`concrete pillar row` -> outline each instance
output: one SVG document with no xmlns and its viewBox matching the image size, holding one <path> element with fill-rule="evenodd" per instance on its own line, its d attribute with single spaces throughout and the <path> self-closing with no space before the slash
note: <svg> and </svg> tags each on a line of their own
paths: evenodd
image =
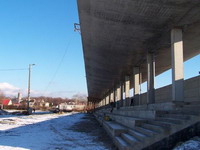
<svg viewBox="0 0 200 150">
<path fill-rule="evenodd" d="M 151 104 L 155 103 L 155 90 L 154 86 L 155 70 L 155 57 L 153 53 L 147 53 L 147 104 Z"/>
<path fill-rule="evenodd" d="M 134 83 L 134 87 L 133 85 L 134 89 L 134 103 L 138 104 L 139 105 L 140 104 L 139 100 L 140 90 L 140 68 L 138 67 L 134 67 L 133 69 Z"/>
<path fill-rule="evenodd" d="M 126 102 L 125 106 L 130 106 L 130 100 L 129 99 L 130 95 L 129 91 L 130 93 L 130 77 L 129 76 L 125 76 L 125 104 Z"/>
<path fill-rule="evenodd" d="M 180 29 L 175 28 L 177 29 L 171 29 L 171 54 L 172 60 L 171 58 L 172 70 L 172 101 L 184 101 L 183 93 L 184 75 L 184 66 L 183 61 L 184 63 L 183 56 L 183 47 L 182 30 Z"/>
</svg>

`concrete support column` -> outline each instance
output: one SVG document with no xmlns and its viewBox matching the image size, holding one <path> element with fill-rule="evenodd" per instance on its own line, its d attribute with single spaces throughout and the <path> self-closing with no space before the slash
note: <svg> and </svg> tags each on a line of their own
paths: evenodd
<svg viewBox="0 0 200 150">
<path fill-rule="evenodd" d="M 113 90 L 110 95 L 110 98 L 111 102 L 114 102 L 114 90 Z"/>
<path fill-rule="evenodd" d="M 172 101 L 184 101 L 183 92 L 184 76 L 184 72 L 183 55 L 183 45 L 182 34 L 182 30 L 180 29 L 172 29 L 171 32 L 171 51 L 172 63 L 171 61 L 172 67 Z"/>
<path fill-rule="evenodd" d="M 109 96 L 106 96 L 106 105 L 110 104 L 109 103 Z"/>
<path fill-rule="evenodd" d="M 154 54 L 152 53 L 148 53 L 147 56 L 147 104 L 150 104 L 155 103 L 155 91 L 154 86 L 155 70 L 155 61 Z"/>
<path fill-rule="evenodd" d="M 133 69 L 134 83 L 134 103 L 138 104 L 139 105 L 140 104 L 139 100 L 140 88 L 140 68 L 138 67 L 134 67 Z"/>
<path fill-rule="evenodd" d="M 142 76 L 141 67 L 140 70 L 140 78 L 139 76 L 140 80 L 139 83 L 140 81 L 140 94 L 142 93 L 142 86 L 141 88 L 142 82 Z M 139 105 L 142 105 L 142 101 L 141 96 L 139 96 Z"/>
<path fill-rule="evenodd" d="M 106 96 L 104 99 L 104 106 L 106 106 Z"/>
<path fill-rule="evenodd" d="M 125 76 L 125 101 L 126 105 L 125 103 L 126 106 L 130 106 L 130 98 L 129 100 L 130 94 L 130 77 L 129 76 Z"/>
<path fill-rule="evenodd" d="M 108 104 L 110 104 L 111 100 L 111 93 L 109 93 L 108 96 Z"/>
<path fill-rule="evenodd" d="M 114 96 L 114 102 L 118 101 L 117 100 L 116 98 L 117 96 L 117 88 L 114 88 L 113 90 L 114 94 L 113 92 Z"/>
<path fill-rule="evenodd" d="M 120 84 L 117 88 L 117 107 L 119 108 L 120 107 L 121 93 L 121 87 Z"/>
<path fill-rule="evenodd" d="M 120 94 L 121 92 L 120 97 L 120 107 L 123 107 L 123 100 L 124 102 L 123 97 L 124 87 L 124 83 L 122 81 L 120 84 Z"/>
<path fill-rule="evenodd" d="M 97 108 L 96 107 L 96 103 L 94 102 L 92 102 L 93 109 Z"/>
</svg>

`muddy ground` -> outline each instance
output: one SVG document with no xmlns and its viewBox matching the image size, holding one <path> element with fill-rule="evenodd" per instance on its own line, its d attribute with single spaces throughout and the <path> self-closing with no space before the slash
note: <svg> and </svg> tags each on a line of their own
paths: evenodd
<svg viewBox="0 0 200 150">
<path fill-rule="evenodd" d="M 70 129 L 77 132 L 81 132 L 91 135 L 89 136 L 94 136 L 95 138 L 94 137 L 95 142 L 99 143 L 99 142 L 103 143 L 103 144 L 107 149 L 112 150 L 117 150 L 117 149 L 114 145 L 114 144 L 111 139 L 103 128 L 98 122 L 92 114 L 86 114 L 82 119 L 82 120 L 71 127 Z"/>
</svg>

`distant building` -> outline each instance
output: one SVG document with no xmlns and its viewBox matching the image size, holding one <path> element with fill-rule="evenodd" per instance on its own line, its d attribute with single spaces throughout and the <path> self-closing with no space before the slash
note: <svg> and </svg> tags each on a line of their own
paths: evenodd
<svg viewBox="0 0 200 150">
<path fill-rule="evenodd" d="M 67 102 L 69 103 L 66 102 L 64 103 L 62 103 L 58 105 L 58 108 L 61 110 L 65 111 L 69 111 L 80 110 L 78 111 L 84 110 L 85 106 L 84 104 L 77 104 L 74 102 Z"/>
<path fill-rule="evenodd" d="M 20 102 L 19 104 L 18 99 L 12 99 L 12 105 L 15 106 L 20 106 Z"/>
<path fill-rule="evenodd" d="M 2 102 L 3 106 L 7 106 L 12 105 L 12 100 L 8 99 L 4 99 Z"/>
<path fill-rule="evenodd" d="M 74 111 L 72 110 L 76 107 L 75 106 L 74 104 L 62 103 L 58 105 L 58 107 L 60 110 L 67 111 Z"/>
<path fill-rule="evenodd" d="M 19 91 L 18 94 L 18 96 L 17 100 L 18 98 L 18 102 L 19 104 L 22 100 L 22 95 Z"/>
<path fill-rule="evenodd" d="M 34 107 L 35 103 L 35 99 L 31 99 L 29 103 L 30 108 L 31 107 Z"/>
<path fill-rule="evenodd" d="M 48 102 L 44 102 L 44 107 L 50 107 L 50 103 Z"/>
<path fill-rule="evenodd" d="M 20 92 L 18 93 L 18 97 L 14 99 L 12 99 L 12 105 L 14 106 L 18 106 L 18 108 L 21 104 L 22 100 L 22 96 Z"/>
</svg>

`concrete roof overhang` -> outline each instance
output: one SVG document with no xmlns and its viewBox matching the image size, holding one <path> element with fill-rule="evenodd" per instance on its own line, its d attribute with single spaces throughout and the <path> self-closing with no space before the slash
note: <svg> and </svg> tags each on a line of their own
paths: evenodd
<svg viewBox="0 0 200 150">
<path fill-rule="evenodd" d="M 170 40 L 170 32 L 172 28 L 179 28 L 183 29 L 184 53 L 184 61 L 200 53 L 200 0 L 78 0 L 78 6 L 81 30 L 85 64 L 88 90 L 88 96 L 97 101 L 101 100 L 108 92 L 120 83 L 120 81 L 124 81 L 124 76 L 132 74 L 134 66 L 140 66 L 142 73 L 142 81 L 145 82 L 147 77 L 146 66 L 146 53 L 149 52 L 155 53 L 156 57 L 156 75 L 157 75 L 171 68 L 171 53 L 170 49 L 171 45 Z"/>
</svg>

